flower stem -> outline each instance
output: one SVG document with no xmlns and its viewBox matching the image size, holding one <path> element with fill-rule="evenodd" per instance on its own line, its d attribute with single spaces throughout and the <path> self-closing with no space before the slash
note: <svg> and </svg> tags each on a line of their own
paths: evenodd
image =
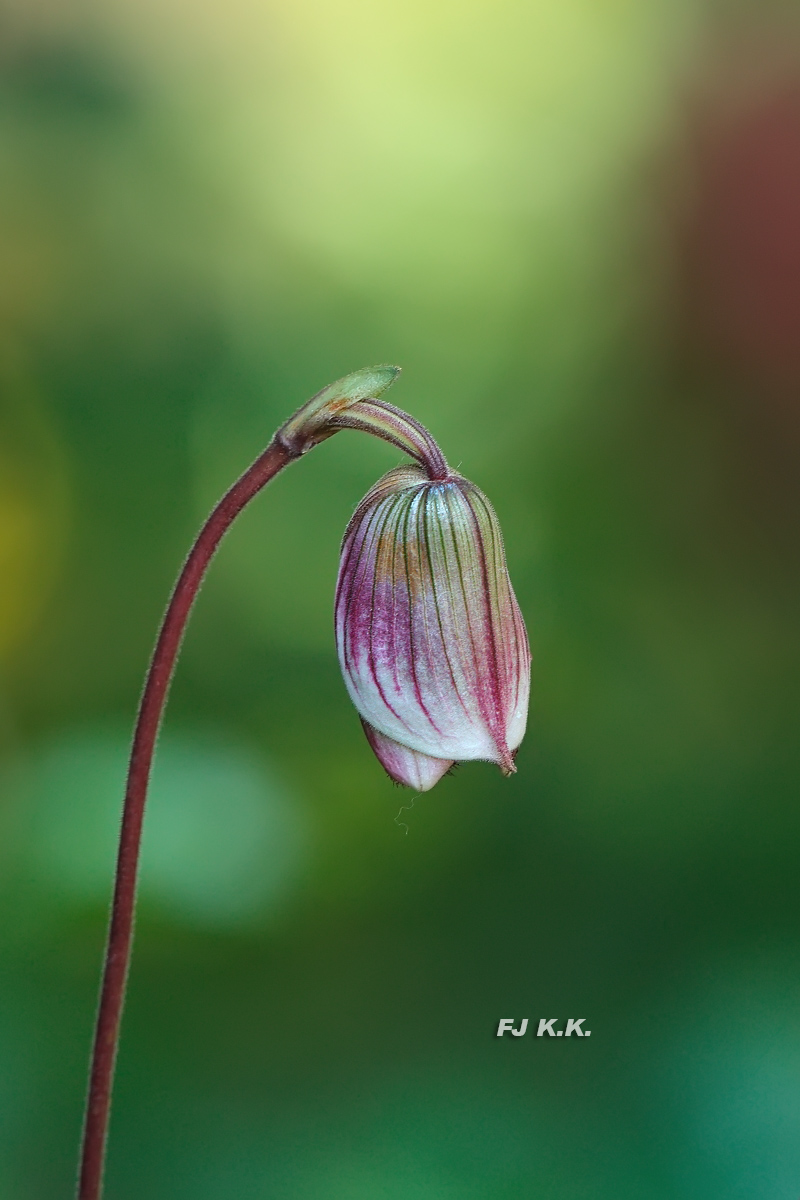
<svg viewBox="0 0 800 1200">
<path fill-rule="evenodd" d="M 299 450 L 287 445 L 285 440 L 277 435 L 264 452 L 226 493 L 205 522 L 185 562 L 168 605 L 157 640 L 144 687 L 135 728 L 124 803 L 113 899 L 93 1048 L 81 1158 L 78 1200 L 100 1200 L 114 1069 L 131 952 L 138 863 L 145 804 L 152 761 L 164 706 L 186 624 L 203 578 L 220 541 L 239 512 L 282 469 L 299 456 Z"/>
</svg>

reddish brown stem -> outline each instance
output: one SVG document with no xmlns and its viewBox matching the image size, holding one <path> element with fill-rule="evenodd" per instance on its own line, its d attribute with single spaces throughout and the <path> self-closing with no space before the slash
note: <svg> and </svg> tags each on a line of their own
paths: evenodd
<svg viewBox="0 0 800 1200">
<path fill-rule="evenodd" d="M 157 736 L 167 695 L 188 618 L 205 573 L 224 534 L 243 507 L 280 471 L 299 455 L 276 438 L 216 505 L 202 528 L 183 567 L 165 613 L 145 683 L 135 727 L 123 811 L 114 891 L 93 1049 L 81 1159 L 78 1200 L 100 1200 L 114 1068 L 131 951 L 139 849 L 148 784 Z"/>
</svg>

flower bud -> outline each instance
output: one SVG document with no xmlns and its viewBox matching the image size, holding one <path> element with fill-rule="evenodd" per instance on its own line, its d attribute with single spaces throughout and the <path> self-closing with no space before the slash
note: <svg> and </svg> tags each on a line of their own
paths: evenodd
<svg viewBox="0 0 800 1200">
<path fill-rule="evenodd" d="M 442 458 L 443 469 L 408 464 L 391 470 L 365 495 L 349 524 L 343 542 L 335 606 L 335 626 L 338 655 L 347 689 L 362 719 L 369 742 L 390 777 L 423 792 L 431 788 L 456 761 L 480 759 L 497 763 L 505 775 L 514 771 L 513 756 L 525 733 L 530 679 L 530 656 L 524 624 L 508 576 L 500 527 L 489 501 L 475 485 L 449 470 Z M 347 416 L 359 419 L 364 406 L 356 405 Z M 394 413 L 390 406 L 374 405 L 384 413 Z M 426 465 L 425 446 L 416 456 Z"/>
</svg>

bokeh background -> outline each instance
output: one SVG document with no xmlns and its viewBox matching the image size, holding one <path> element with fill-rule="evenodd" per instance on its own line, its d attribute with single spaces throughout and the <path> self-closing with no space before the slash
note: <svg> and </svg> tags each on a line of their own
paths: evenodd
<svg viewBox="0 0 800 1200">
<path fill-rule="evenodd" d="M 798 548 L 800 413 L 800 15 L 795 5 L 694 0 L 158 0 L 5 0 L 0 30 L 0 1200 L 48 1200 L 71 1195 L 127 741 L 155 629 L 178 566 L 205 511 L 292 409 L 327 382 L 368 363 L 400 362 L 405 373 L 390 397 L 432 428 L 450 459 L 493 497 L 534 652 L 535 681 L 529 734 L 510 782 L 484 763 L 466 766 L 416 803 L 388 783 L 367 747 L 337 671 L 330 621 L 339 539 L 356 501 L 399 456 L 376 441 L 343 433 L 282 477 L 248 511 L 220 551 L 193 618 L 162 735 L 146 832 L 138 933 L 113 1117 L 107 1200 L 763 1200 L 800 1194 L 800 893 Z M 499 1017 L 585 1017 L 592 1039 L 495 1038 Z"/>
</svg>

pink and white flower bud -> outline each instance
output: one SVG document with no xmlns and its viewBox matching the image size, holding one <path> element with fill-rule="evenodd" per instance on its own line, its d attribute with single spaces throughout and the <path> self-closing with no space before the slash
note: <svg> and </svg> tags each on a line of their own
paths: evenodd
<svg viewBox="0 0 800 1200">
<path fill-rule="evenodd" d="M 524 623 L 509 580 L 499 522 L 487 498 L 474 484 L 449 470 L 443 458 L 434 460 L 420 441 L 419 465 L 400 466 L 383 477 L 359 504 L 344 536 L 335 605 L 336 643 L 345 683 L 375 753 L 393 780 L 426 792 L 457 761 L 481 759 L 497 763 L 506 775 L 514 771 L 514 754 L 525 733 L 530 681 L 530 655 Z M 394 410 L 376 403 L 374 420 L 388 421 Z M 355 422 L 368 408 L 359 404 L 347 416 Z"/>
<path fill-rule="evenodd" d="M 435 758 L 407 747 L 378 732 L 362 718 L 362 725 L 368 740 L 374 752 L 388 774 L 395 782 L 409 786 L 420 792 L 429 791 L 454 764 L 454 760 Z"/>
</svg>

